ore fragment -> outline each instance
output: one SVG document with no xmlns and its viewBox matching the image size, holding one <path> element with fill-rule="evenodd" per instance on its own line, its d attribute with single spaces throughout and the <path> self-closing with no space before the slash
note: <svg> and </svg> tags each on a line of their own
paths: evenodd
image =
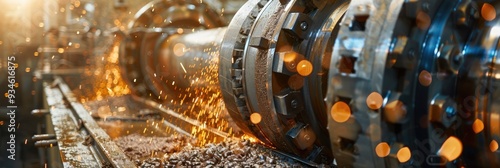
<svg viewBox="0 0 500 168">
<path fill-rule="evenodd" d="M 195 142 L 191 139 L 182 136 L 162 137 L 147 137 L 136 134 L 132 134 L 115 140 L 119 147 L 121 147 L 127 156 L 136 161 L 136 166 L 143 168 L 151 168 L 194 167 L 226 167 L 243 168 L 266 167 L 279 167 L 283 168 L 302 167 L 305 166 L 282 156 L 275 155 L 272 151 L 261 146 L 251 143 L 247 140 L 239 140 L 229 139 L 223 142 L 216 144 L 208 144 L 202 147 L 194 146 Z"/>
<path fill-rule="evenodd" d="M 88 146 L 92 145 L 93 141 L 92 137 L 89 135 L 87 136 L 86 137 L 83 143 L 82 144 L 86 146 Z"/>
</svg>

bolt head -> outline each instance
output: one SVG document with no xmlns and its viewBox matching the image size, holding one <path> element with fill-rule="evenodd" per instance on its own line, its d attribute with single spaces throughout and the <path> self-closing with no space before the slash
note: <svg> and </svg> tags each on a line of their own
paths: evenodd
<svg viewBox="0 0 500 168">
<path fill-rule="evenodd" d="M 446 107 L 445 112 L 446 112 L 446 116 L 449 118 L 451 118 L 455 116 L 456 116 L 457 113 L 455 108 L 451 106 L 447 106 L 449 107 Z"/>
<path fill-rule="evenodd" d="M 300 27 L 303 31 L 304 31 L 308 29 L 308 23 L 304 21 L 305 22 L 301 22 Z"/>
<path fill-rule="evenodd" d="M 298 106 L 298 101 L 296 100 L 292 100 L 291 103 L 291 107 L 293 108 L 297 108 Z"/>
</svg>

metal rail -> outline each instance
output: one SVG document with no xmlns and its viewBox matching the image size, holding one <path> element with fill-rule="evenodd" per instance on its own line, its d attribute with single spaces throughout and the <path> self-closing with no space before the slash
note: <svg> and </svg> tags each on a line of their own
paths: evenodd
<svg viewBox="0 0 500 168">
<path fill-rule="evenodd" d="M 110 138 L 106 132 L 102 129 L 99 126 L 83 106 L 83 105 L 77 102 L 68 86 L 64 83 L 60 77 L 56 77 L 52 86 L 45 82 L 45 92 L 47 96 L 47 100 L 48 104 L 51 108 L 51 115 L 57 137 L 59 148 L 64 167 L 96 167 L 96 165 L 101 167 L 110 165 L 114 167 L 123 168 L 134 167 L 134 165 L 122 151 Z"/>
<path fill-rule="evenodd" d="M 47 103 L 51 109 L 50 112 L 57 139 L 57 144 L 61 152 L 61 156 L 64 167 L 97 167 L 110 166 L 123 168 L 132 167 L 135 165 L 112 140 L 108 134 L 98 124 L 83 105 L 77 101 L 72 91 L 66 83 L 59 76 L 55 76 L 51 84 L 48 80 L 44 85 L 44 89 L 47 99 Z M 140 104 L 158 111 L 162 119 L 160 123 L 180 134 L 192 137 L 189 132 L 191 128 L 197 127 L 207 131 L 209 138 L 221 141 L 229 137 L 228 133 L 209 127 L 198 121 L 179 114 L 153 101 L 134 96 L 132 96 L 135 103 Z"/>
<path fill-rule="evenodd" d="M 68 85 L 59 76 L 55 76 L 54 81 L 44 83 L 44 89 L 50 109 L 51 118 L 53 123 L 58 146 L 61 154 L 62 163 L 64 167 L 102 167 L 111 166 L 121 168 L 136 167 L 133 163 L 112 140 L 110 137 L 98 124 L 83 105 L 77 101 Z M 159 111 L 163 119 L 160 123 L 180 134 L 193 137 L 188 130 L 194 126 L 198 127 L 208 132 L 210 137 L 214 137 L 219 140 L 223 140 L 229 137 L 228 133 L 223 132 L 213 128 L 205 126 L 200 122 L 177 113 L 158 103 L 140 97 L 132 96 L 134 102 Z M 312 167 L 317 167 L 317 164 L 298 158 L 276 150 L 272 150 L 273 153 L 295 160 L 305 165 Z"/>
</svg>

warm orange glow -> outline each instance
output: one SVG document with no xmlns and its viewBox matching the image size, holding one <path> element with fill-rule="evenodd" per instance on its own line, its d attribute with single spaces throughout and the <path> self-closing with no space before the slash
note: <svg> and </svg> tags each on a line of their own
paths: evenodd
<svg viewBox="0 0 500 168">
<path fill-rule="evenodd" d="M 10 0 L 6 2 L 8 3 L 7 4 L 15 6 L 24 6 L 29 4 L 31 0 Z"/>
<path fill-rule="evenodd" d="M 492 152 L 496 152 L 498 150 L 499 146 L 498 142 L 496 140 L 492 140 L 489 145 L 489 147 Z"/>
<path fill-rule="evenodd" d="M 390 153 L 390 148 L 389 144 L 386 143 L 386 142 L 382 142 L 378 144 L 375 149 L 377 156 L 383 158 L 381 157 L 385 157 L 389 155 Z"/>
<path fill-rule="evenodd" d="M 445 158 L 449 161 L 452 161 L 456 159 L 461 155 L 463 147 L 461 141 L 457 138 L 453 136 L 451 136 L 445 141 L 438 152 L 439 155 Z"/>
<path fill-rule="evenodd" d="M 383 99 L 382 95 L 376 92 L 373 92 L 367 97 L 366 102 L 367 105 L 370 109 L 374 110 L 376 110 L 380 109 L 383 103 Z"/>
<path fill-rule="evenodd" d="M 331 109 L 331 117 L 332 117 L 334 121 L 341 123 L 345 122 L 349 119 L 351 115 L 351 111 L 349 105 L 344 102 L 340 101 L 336 103 L 335 103 Z"/>
<path fill-rule="evenodd" d="M 288 81 L 288 84 L 291 89 L 296 90 L 301 89 L 304 85 L 304 77 L 303 77 L 299 75 L 295 74 L 296 75 L 291 76 Z"/>
<path fill-rule="evenodd" d="M 419 11 L 417 15 L 416 22 L 417 20 L 417 27 L 422 30 L 424 30 L 428 29 L 431 23 L 431 19 L 429 15 L 426 13 L 422 11 Z"/>
<path fill-rule="evenodd" d="M 173 51 L 176 56 L 180 56 L 179 57 L 184 55 L 185 54 L 186 46 L 182 43 L 178 43 L 174 45 L 173 50 Z"/>
<path fill-rule="evenodd" d="M 118 43 L 113 46 L 113 47 L 110 51 L 98 59 L 104 62 L 104 66 L 87 65 L 89 66 L 89 71 L 87 71 L 83 74 L 90 80 L 84 80 L 75 92 L 80 96 L 79 100 L 88 101 L 101 100 L 105 97 L 110 96 L 110 97 L 119 96 L 125 95 L 130 93 L 128 87 L 121 77 L 120 69 L 118 65 L 117 60 L 119 49 Z M 95 86 L 91 88 L 89 87 L 81 87 L 84 86 Z M 94 72 L 90 71 L 91 68 Z"/>
<path fill-rule="evenodd" d="M 482 132 L 484 128 L 484 124 L 480 119 L 476 119 L 473 124 L 473 126 L 472 124 L 473 130 L 476 134 L 481 132 L 481 130 Z"/>
<path fill-rule="evenodd" d="M 407 112 L 406 107 L 401 101 L 397 100 L 395 101 L 393 101 L 387 104 L 384 109 L 384 114 L 387 121 L 394 123 L 396 123 L 400 121 L 405 117 Z"/>
<path fill-rule="evenodd" d="M 419 78 L 419 83 L 424 86 L 429 86 L 432 82 L 432 76 L 428 71 L 424 70 L 420 73 Z"/>
<path fill-rule="evenodd" d="M 495 19 L 497 14 L 496 11 L 495 7 L 492 5 L 488 3 L 486 3 L 482 6 L 481 11 L 481 15 L 483 19 L 487 21 L 491 21 Z"/>
<path fill-rule="evenodd" d="M 303 60 L 299 62 L 297 67 L 297 71 L 300 75 L 304 76 L 308 76 L 312 73 L 313 69 L 313 66 L 311 62 L 307 60 Z"/>
<path fill-rule="evenodd" d="M 488 123 L 490 130 L 490 132 L 500 132 L 500 127 L 497 125 L 500 125 L 500 115 L 499 115 L 495 113 L 491 113 L 490 116 L 489 125 Z"/>
<path fill-rule="evenodd" d="M 288 52 L 284 54 L 284 62 L 291 62 L 295 61 L 298 57 L 298 53 L 294 52 Z"/>
<path fill-rule="evenodd" d="M 57 52 L 58 50 L 58 53 L 64 53 L 64 49 L 62 48 L 58 48 Z"/>
<path fill-rule="evenodd" d="M 408 161 L 409 159 L 410 161 L 411 156 L 411 152 L 409 148 L 408 147 L 404 147 L 400 149 L 397 153 L 397 157 L 399 161 L 399 162 L 403 163 Z"/>
<path fill-rule="evenodd" d="M 261 122 L 262 116 L 258 113 L 253 113 L 252 115 L 251 113 L 250 119 L 253 124 L 259 124 Z"/>
<path fill-rule="evenodd" d="M 183 34 L 184 33 L 184 29 L 180 28 L 178 28 L 177 31 L 178 34 Z"/>
<path fill-rule="evenodd" d="M 248 140 L 253 143 L 261 142 L 258 140 L 258 139 L 252 136 L 245 134 L 243 134 L 241 138 L 242 139 Z"/>
</svg>

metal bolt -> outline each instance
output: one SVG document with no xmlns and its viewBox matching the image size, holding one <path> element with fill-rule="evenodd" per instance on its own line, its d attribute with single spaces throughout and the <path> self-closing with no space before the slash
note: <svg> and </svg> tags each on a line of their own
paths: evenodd
<svg viewBox="0 0 500 168">
<path fill-rule="evenodd" d="M 56 139 L 56 135 L 54 134 L 40 134 L 38 135 L 34 135 L 32 138 L 33 141 L 37 141 L 46 140 Z"/>
<path fill-rule="evenodd" d="M 306 134 L 302 137 L 307 141 L 308 141 L 312 138 L 307 134 Z"/>
<path fill-rule="evenodd" d="M 308 28 L 308 23 L 304 21 L 305 22 L 301 22 L 300 26 L 303 31 L 307 30 Z"/>
<path fill-rule="evenodd" d="M 423 3 L 422 6 L 423 11 L 428 12 L 430 9 L 430 4 L 426 2 L 427 3 Z"/>
<path fill-rule="evenodd" d="M 416 54 L 414 49 L 410 49 L 408 52 L 408 56 L 412 61 L 415 57 L 415 53 Z"/>
<path fill-rule="evenodd" d="M 294 99 L 294 100 L 291 101 L 291 107 L 294 108 L 298 108 L 298 101 Z"/>
<path fill-rule="evenodd" d="M 50 111 L 46 109 L 35 109 L 33 110 L 32 110 L 31 114 L 35 116 L 43 116 L 51 113 L 50 112 Z"/>
<path fill-rule="evenodd" d="M 454 107 L 450 106 L 449 106 L 447 107 L 446 107 L 445 111 L 448 118 L 450 118 L 454 117 L 457 113 L 456 114 L 456 109 Z"/>
</svg>

